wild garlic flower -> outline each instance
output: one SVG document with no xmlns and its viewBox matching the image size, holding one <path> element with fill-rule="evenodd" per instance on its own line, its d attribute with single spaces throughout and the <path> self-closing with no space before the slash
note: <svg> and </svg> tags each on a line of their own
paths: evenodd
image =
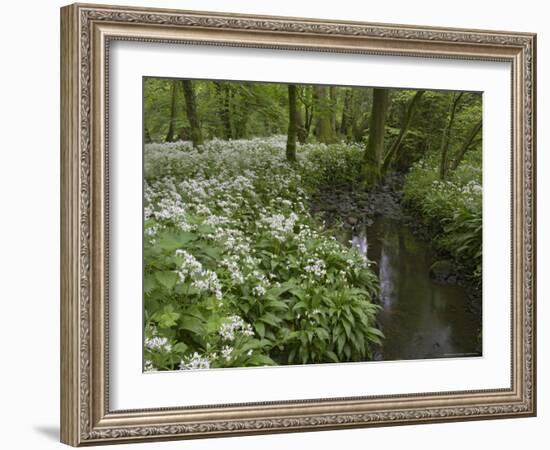
<svg viewBox="0 0 550 450">
<path fill-rule="evenodd" d="M 175 251 L 175 254 L 183 259 L 182 263 L 177 273 L 179 277 L 180 282 L 184 283 L 188 276 L 192 276 L 196 274 L 201 274 L 203 271 L 203 267 L 201 263 L 191 254 L 184 250 L 179 249 Z"/>
<path fill-rule="evenodd" d="M 288 217 L 282 214 L 275 214 L 268 216 L 263 216 L 260 220 L 260 225 L 267 226 L 270 230 L 272 234 L 275 239 L 281 242 L 285 241 L 287 239 L 287 235 L 292 231 L 295 225 L 299 218 L 293 211 Z"/>
<path fill-rule="evenodd" d="M 305 271 L 314 275 L 319 278 L 325 277 L 326 273 L 326 265 L 324 261 L 320 259 L 308 259 L 307 264 L 304 268 Z"/>
<path fill-rule="evenodd" d="M 230 361 L 231 359 L 231 355 L 234 349 L 232 347 L 228 346 L 224 346 L 221 350 L 221 355 L 226 361 Z"/>
<path fill-rule="evenodd" d="M 179 370 L 205 369 L 210 369 L 210 361 L 208 357 L 203 356 L 196 352 L 194 354 L 180 361 Z"/>
<path fill-rule="evenodd" d="M 156 368 L 151 360 L 145 360 L 144 363 L 144 371 L 147 372 L 153 372 L 157 371 L 157 368 Z"/>
<path fill-rule="evenodd" d="M 266 294 L 266 290 L 264 286 L 260 285 L 259 285 L 252 287 L 253 294 L 258 297 L 261 297 L 265 295 Z"/>
<path fill-rule="evenodd" d="M 173 348 L 166 337 L 153 336 L 155 337 L 145 339 L 145 347 L 151 350 L 170 352 Z"/>
<path fill-rule="evenodd" d="M 214 294 L 217 299 L 221 301 L 223 296 L 222 293 L 222 287 L 217 275 L 215 272 L 208 270 L 201 270 L 200 272 L 196 272 L 197 278 L 192 282 L 192 286 L 201 291 L 208 291 Z"/>
<path fill-rule="evenodd" d="M 222 324 L 218 331 L 223 340 L 229 341 L 233 341 L 238 333 L 244 336 L 255 336 L 251 325 L 245 322 L 239 315 L 233 315 L 228 318 L 230 320 Z"/>
<path fill-rule="evenodd" d="M 227 268 L 230 274 L 231 279 L 235 284 L 240 285 L 244 283 L 244 276 L 240 268 L 239 263 L 239 257 L 236 255 L 232 255 L 220 261 L 220 265 Z"/>
</svg>

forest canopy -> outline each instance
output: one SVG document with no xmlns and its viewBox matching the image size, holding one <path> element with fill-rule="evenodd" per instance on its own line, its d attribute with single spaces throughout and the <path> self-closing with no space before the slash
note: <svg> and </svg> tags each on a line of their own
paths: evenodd
<svg viewBox="0 0 550 450">
<path fill-rule="evenodd" d="M 144 130 L 146 142 L 172 142 L 181 140 L 199 143 L 216 138 L 230 140 L 288 134 L 291 125 L 294 129 L 293 137 L 298 143 L 315 142 L 330 144 L 342 141 L 365 143 L 365 177 L 377 179 L 384 176 L 390 169 L 405 170 L 426 154 L 438 153 L 440 177 L 445 178 L 449 171 L 455 170 L 470 150 L 481 148 L 482 94 L 474 92 L 460 92 L 381 88 L 283 84 L 251 82 L 218 81 L 150 78 L 144 78 Z M 288 119 L 293 111 L 293 120 Z"/>
</svg>

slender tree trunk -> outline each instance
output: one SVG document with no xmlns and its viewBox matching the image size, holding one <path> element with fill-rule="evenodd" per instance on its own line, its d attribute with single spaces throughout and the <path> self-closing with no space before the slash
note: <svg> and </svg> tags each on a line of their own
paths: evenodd
<svg viewBox="0 0 550 450">
<path fill-rule="evenodd" d="M 249 108 L 244 107 L 243 96 L 244 94 L 242 85 L 234 85 L 230 92 L 230 116 L 232 120 L 233 128 L 233 139 L 240 139 L 245 137 L 248 123 L 249 113 Z"/>
<path fill-rule="evenodd" d="M 442 139 L 440 150 L 441 159 L 440 160 L 439 176 L 441 180 L 445 179 L 448 169 L 448 152 L 450 143 L 450 139 L 455 116 L 457 107 L 459 102 L 462 97 L 463 93 L 457 94 L 453 94 L 450 100 L 449 111 L 449 117 L 448 122 L 443 134 Z"/>
<path fill-rule="evenodd" d="M 166 142 L 170 142 L 174 141 L 175 131 L 175 119 L 176 115 L 177 97 L 177 81 L 173 79 L 171 89 L 171 108 L 168 131 L 165 140 Z"/>
<path fill-rule="evenodd" d="M 407 110 L 399 134 L 393 142 L 384 159 L 382 169 L 382 176 L 384 176 L 389 168 L 393 161 L 398 159 L 401 145 L 408 132 L 410 125 L 416 109 L 425 91 L 419 89 L 411 99 L 408 104 Z"/>
<path fill-rule="evenodd" d="M 316 136 L 318 141 L 324 143 L 332 143 L 336 142 L 336 138 L 334 130 L 332 126 L 332 111 L 328 88 L 323 86 L 314 86 L 315 100 L 315 109 L 317 117 L 316 130 Z"/>
<path fill-rule="evenodd" d="M 304 97 L 307 99 L 304 101 L 305 119 L 304 127 L 305 129 L 305 134 L 306 140 L 310 133 L 313 117 L 314 101 L 314 95 L 312 87 L 305 87 Z"/>
<path fill-rule="evenodd" d="M 289 116 L 288 133 L 286 149 L 286 157 L 289 162 L 296 162 L 296 151 L 297 129 L 297 117 L 296 94 L 296 85 L 288 85 L 288 94 Z"/>
<path fill-rule="evenodd" d="M 364 155 L 363 170 L 363 176 L 366 188 L 372 187 L 381 181 L 381 172 L 382 160 L 384 152 L 385 123 L 389 100 L 389 89 L 385 88 L 373 88 L 373 101 L 369 127 L 369 136 Z"/>
<path fill-rule="evenodd" d="M 220 82 L 215 82 L 215 85 L 217 94 L 218 112 L 221 120 L 222 130 L 222 134 L 226 140 L 231 139 L 233 135 L 232 131 L 232 127 L 230 113 L 230 102 L 229 91 L 230 87 L 226 83 Z"/>
<path fill-rule="evenodd" d="M 297 125 L 297 139 L 300 144 L 304 144 L 307 139 L 307 133 L 305 123 L 305 114 L 308 114 L 305 110 L 303 100 L 298 102 L 299 99 L 303 99 L 305 92 L 304 87 L 300 87 L 296 86 L 296 96 L 297 102 L 296 103 Z"/>
<path fill-rule="evenodd" d="M 352 138 L 352 132 L 353 134 L 352 126 L 353 112 L 352 108 L 353 104 L 353 89 L 347 89 L 345 92 L 344 101 L 341 120 L 340 125 L 340 134 L 344 136 L 349 142 Z"/>
<path fill-rule="evenodd" d="M 187 116 L 190 127 L 191 137 L 193 145 L 195 148 L 203 143 L 203 139 L 199 121 L 198 118 L 196 106 L 196 101 L 192 83 L 190 80 L 182 80 L 183 91 L 184 93 Z"/>
<path fill-rule="evenodd" d="M 338 129 L 337 124 L 337 119 L 336 114 L 338 97 L 338 93 L 335 86 L 329 86 L 329 103 L 331 123 L 331 127 L 336 137 L 336 130 Z"/>
<path fill-rule="evenodd" d="M 473 125 L 468 134 L 451 166 L 450 170 L 452 171 L 456 170 L 462 161 L 466 153 L 473 143 L 475 138 L 480 131 L 482 127 L 482 119 Z"/>
</svg>

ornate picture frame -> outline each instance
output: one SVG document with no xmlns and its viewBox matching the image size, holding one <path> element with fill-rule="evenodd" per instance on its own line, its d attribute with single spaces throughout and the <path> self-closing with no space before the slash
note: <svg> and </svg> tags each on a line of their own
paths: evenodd
<svg viewBox="0 0 550 450">
<path fill-rule="evenodd" d="M 62 442 L 74 446 L 157 440 L 323 430 L 375 426 L 534 416 L 536 412 L 536 157 L 536 35 L 528 33 L 439 28 L 279 17 L 264 17 L 235 14 L 75 4 L 61 8 L 61 438 Z M 109 195 L 109 109 L 109 48 L 113 41 L 181 43 L 250 48 L 398 56 L 474 61 L 501 61 L 511 64 L 512 131 L 511 218 L 511 383 L 509 388 L 320 399 L 218 405 L 130 410 L 111 410 L 109 399 Z"/>
</svg>

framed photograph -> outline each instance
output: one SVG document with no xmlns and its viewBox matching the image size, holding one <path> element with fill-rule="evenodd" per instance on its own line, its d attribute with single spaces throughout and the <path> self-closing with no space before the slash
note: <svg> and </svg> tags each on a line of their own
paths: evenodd
<svg viewBox="0 0 550 450">
<path fill-rule="evenodd" d="M 61 233 L 61 441 L 71 446 L 530 416 L 536 415 L 535 288 L 535 134 L 536 36 L 530 33 L 457 29 L 76 4 L 61 8 Z"/>
</svg>

